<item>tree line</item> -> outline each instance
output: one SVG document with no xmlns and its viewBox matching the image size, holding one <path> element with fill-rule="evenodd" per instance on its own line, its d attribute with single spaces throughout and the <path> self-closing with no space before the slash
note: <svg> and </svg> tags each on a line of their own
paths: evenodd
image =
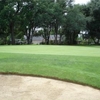
<svg viewBox="0 0 100 100">
<path fill-rule="evenodd" d="M 61 44 L 61 38 L 59 42 L 57 40 L 57 35 L 60 35 L 60 39 L 63 35 L 65 36 L 65 40 L 64 43 L 67 44 L 73 45 L 77 44 L 77 42 L 78 34 L 82 31 L 87 31 L 88 33 L 84 38 L 93 40 L 95 44 L 99 44 L 100 42 L 100 0 L 91 0 L 88 4 L 84 5 L 76 5 L 74 4 L 74 0 L 0 0 L 0 44 L 7 44 L 9 40 L 12 43 L 10 44 L 15 44 L 15 39 L 18 38 L 22 38 L 25 34 L 27 38 L 27 44 L 31 44 L 32 42 L 32 37 L 35 33 L 35 29 L 38 28 L 42 28 L 43 30 L 36 34 L 41 34 L 45 40 L 45 44 L 49 44 L 50 33 L 51 35 L 52 33 L 55 37 L 54 44 L 59 44 Z"/>
</svg>

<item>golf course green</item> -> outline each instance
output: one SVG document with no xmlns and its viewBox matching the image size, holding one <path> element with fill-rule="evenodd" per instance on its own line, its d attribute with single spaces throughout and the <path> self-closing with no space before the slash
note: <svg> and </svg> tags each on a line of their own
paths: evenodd
<svg viewBox="0 0 100 100">
<path fill-rule="evenodd" d="M 44 45 L 19 45 L 15 46 L 0 46 L 0 73 L 9 74 L 7 73 L 11 74 L 30 75 L 37 76 L 46 77 L 68 81 L 78 83 L 85 85 L 87 85 L 100 89 L 100 47 L 98 46 L 59 46 L 53 45 L 55 46 L 49 45 L 50 46 Z"/>
</svg>

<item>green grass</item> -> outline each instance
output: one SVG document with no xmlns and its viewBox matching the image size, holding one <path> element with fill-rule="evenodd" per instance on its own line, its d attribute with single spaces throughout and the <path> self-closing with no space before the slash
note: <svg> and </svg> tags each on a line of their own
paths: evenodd
<svg viewBox="0 0 100 100">
<path fill-rule="evenodd" d="M 43 45 L 45 46 L 39 45 L 31 45 L 29 46 L 0 46 L 0 72 L 9 73 L 15 73 L 31 75 L 35 75 L 39 76 L 50 77 L 73 82 L 84 84 L 95 87 L 100 89 L 100 47 L 98 46 L 49 46 Z"/>
</svg>

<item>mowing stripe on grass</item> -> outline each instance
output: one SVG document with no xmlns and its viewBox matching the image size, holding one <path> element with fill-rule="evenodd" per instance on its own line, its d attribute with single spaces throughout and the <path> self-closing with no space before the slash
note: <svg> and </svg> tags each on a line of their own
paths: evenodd
<svg viewBox="0 0 100 100">
<path fill-rule="evenodd" d="M 86 47 L 68 46 L 1 46 L 0 49 L 0 72 L 9 73 L 15 73 L 31 75 L 43 76 L 47 77 L 51 77 L 64 80 L 71 80 L 69 81 L 80 83 L 89 85 L 100 89 L 100 55 L 99 57 L 100 52 L 97 56 L 97 54 L 99 51 L 99 47 Z M 77 47 L 77 50 L 75 54 L 72 51 L 76 50 Z M 89 51 L 87 50 L 90 50 L 91 53 L 89 53 Z M 64 47 L 66 51 L 65 53 L 64 49 Z M 5 50 L 3 52 L 3 49 L 7 49 Z M 60 52 L 60 50 L 64 50 L 63 51 Z M 69 52 L 69 54 L 67 53 L 66 52 Z M 73 50 L 70 49 L 73 48 Z M 40 51 L 43 50 L 45 51 Z M 58 50 L 57 52 L 55 51 Z M 88 51 L 88 53 L 86 52 L 87 51 Z M 92 54 L 93 52 L 93 55 L 90 54 Z M 84 51 L 84 55 L 83 53 Z"/>
</svg>

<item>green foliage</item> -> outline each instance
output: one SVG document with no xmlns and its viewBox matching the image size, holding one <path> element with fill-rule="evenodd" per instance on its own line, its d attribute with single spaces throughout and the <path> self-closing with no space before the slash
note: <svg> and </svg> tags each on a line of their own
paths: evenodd
<svg viewBox="0 0 100 100">
<path fill-rule="evenodd" d="M 67 15 L 66 18 L 67 27 L 69 31 L 76 31 L 79 30 L 77 31 L 84 30 L 86 25 L 86 21 L 85 17 L 81 11 L 80 13 L 80 8 L 79 7 L 81 6 L 76 5 L 78 6 L 75 6 L 69 10 Z"/>
<path fill-rule="evenodd" d="M 100 22 L 100 0 L 92 0 L 86 5 L 73 5 L 73 1 L 75 0 L 57 0 L 57 2 L 54 2 L 54 0 L 0 0 L 0 34 L 4 34 L 6 36 L 4 37 L 11 36 L 11 40 L 12 44 L 15 44 L 15 40 L 16 36 L 21 33 L 20 37 L 21 36 L 25 34 L 26 34 L 27 38 L 27 43 L 29 43 L 31 38 L 31 31 L 33 36 L 34 34 L 35 28 L 40 27 L 41 27 L 44 29 L 43 36 L 46 41 L 47 44 L 49 44 L 49 38 L 51 33 L 53 33 L 55 36 L 55 44 L 59 43 L 58 42 L 57 39 L 57 35 L 60 34 L 62 35 L 63 33 L 66 37 L 66 42 L 70 44 L 77 44 L 76 41 L 78 35 L 77 35 L 80 31 L 84 30 L 88 30 L 90 33 L 91 37 L 94 41 L 97 39 L 98 39 L 97 44 L 99 43 L 100 37 L 99 20 Z M 29 33 L 27 33 L 27 30 L 29 30 Z M 28 26 L 28 28 L 25 27 Z M 60 32 L 58 31 L 61 30 Z"/>
<path fill-rule="evenodd" d="M 6 38 L 9 34 L 11 37 L 12 44 L 16 43 L 15 42 L 15 37 L 19 35 L 16 34 L 22 33 L 22 35 L 25 34 L 28 36 L 28 34 L 26 34 L 26 30 L 26 26 L 28 26 L 29 34 L 29 38 L 27 41 L 29 42 L 31 40 L 28 40 L 31 38 L 30 35 L 31 30 L 32 30 L 32 34 L 34 34 L 34 29 L 37 27 L 42 27 L 47 30 L 45 33 L 45 35 L 49 36 L 50 34 L 51 28 L 56 28 L 55 31 L 57 37 L 59 26 L 61 26 L 63 22 L 64 23 L 63 19 L 64 19 L 63 15 L 65 11 L 66 7 L 67 7 L 71 4 L 72 0 L 58 0 L 55 4 L 54 0 L 1 0 L 0 3 L 0 34 L 2 30 L 3 32 L 2 33 L 6 35 Z M 6 30 L 6 32 L 4 32 L 5 28 Z"/>
<path fill-rule="evenodd" d="M 86 19 L 82 12 L 81 11 L 81 6 L 77 5 L 75 5 L 75 6 L 69 9 L 68 8 L 68 13 L 66 17 L 66 22 L 64 26 L 64 28 L 66 33 L 65 36 L 66 34 L 66 39 L 68 44 L 76 44 L 76 40 L 78 35 L 80 32 L 80 31 L 85 30 L 86 26 Z"/>
<path fill-rule="evenodd" d="M 86 8 L 84 8 L 85 14 L 87 18 L 88 16 L 89 20 L 87 20 L 87 30 L 89 30 L 89 34 L 93 40 L 95 44 L 100 44 L 99 40 L 100 42 L 100 26 L 99 28 L 100 24 L 99 25 L 100 21 L 100 0 L 91 0 L 91 2 L 87 4 Z"/>
</svg>

